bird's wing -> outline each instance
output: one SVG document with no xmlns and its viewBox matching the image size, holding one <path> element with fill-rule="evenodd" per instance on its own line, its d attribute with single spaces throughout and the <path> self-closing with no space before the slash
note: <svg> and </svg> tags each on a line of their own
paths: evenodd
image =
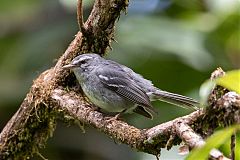
<svg viewBox="0 0 240 160">
<path fill-rule="evenodd" d="M 122 65 L 110 60 L 107 60 L 109 64 L 110 63 L 114 65 L 118 65 L 125 73 L 126 71 L 126 75 L 128 75 L 130 79 L 134 81 L 140 88 L 144 88 L 144 91 L 147 92 L 153 92 L 151 91 L 155 90 L 155 86 L 154 88 L 153 85 L 151 81 L 146 79 L 141 75 L 137 73 L 136 73 L 131 69 L 126 66 Z"/>
<path fill-rule="evenodd" d="M 115 92 L 120 96 L 132 102 L 144 107 L 151 108 L 152 108 L 149 97 L 148 96 L 136 83 L 129 78 L 127 76 L 122 70 L 118 70 L 118 68 L 111 67 L 106 68 L 102 68 L 97 71 L 97 75 L 99 78 L 101 83 L 107 88 Z"/>
</svg>

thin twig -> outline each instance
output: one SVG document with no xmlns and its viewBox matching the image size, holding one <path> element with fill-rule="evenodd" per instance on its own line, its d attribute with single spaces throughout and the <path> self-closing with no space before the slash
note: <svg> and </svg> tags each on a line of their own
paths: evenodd
<svg viewBox="0 0 240 160">
<path fill-rule="evenodd" d="M 235 151 L 236 137 L 236 133 L 234 133 L 231 137 L 231 159 L 234 160 L 235 160 Z"/>
<path fill-rule="evenodd" d="M 43 156 L 40 152 L 36 152 L 37 155 L 43 160 L 49 160 Z"/>
<path fill-rule="evenodd" d="M 83 15 L 83 9 L 82 0 L 78 0 L 77 3 L 77 19 L 79 27 L 79 28 L 83 34 L 86 33 L 86 29 L 84 24 Z"/>
</svg>

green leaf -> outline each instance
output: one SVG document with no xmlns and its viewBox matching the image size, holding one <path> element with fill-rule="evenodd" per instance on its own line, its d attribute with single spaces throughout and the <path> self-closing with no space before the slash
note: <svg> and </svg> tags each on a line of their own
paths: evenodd
<svg viewBox="0 0 240 160">
<path fill-rule="evenodd" d="M 216 82 L 217 84 L 222 86 L 232 91 L 234 91 L 238 93 L 239 95 L 240 93 L 240 70 L 232 70 L 234 71 L 230 71 L 226 73 L 226 75 L 216 80 Z"/>
<path fill-rule="evenodd" d="M 212 91 L 216 84 L 215 81 L 208 80 L 204 82 L 200 87 L 199 93 L 200 99 L 201 104 L 207 104 L 207 101 L 209 97 L 209 95 Z"/>
<path fill-rule="evenodd" d="M 235 130 L 240 128 L 239 124 L 238 126 L 229 127 L 215 132 L 212 136 L 208 138 L 205 145 L 199 148 L 195 149 L 190 153 L 186 159 L 189 160 L 206 160 L 208 157 L 210 152 L 213 148 L 217 148 L 228 140 L 235 131 Z"/>
</svg>

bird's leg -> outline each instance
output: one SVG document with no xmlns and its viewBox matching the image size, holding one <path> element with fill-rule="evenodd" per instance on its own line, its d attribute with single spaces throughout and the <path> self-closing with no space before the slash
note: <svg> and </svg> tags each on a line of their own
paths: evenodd
<svg viewBox="0 0 240 160">
<path fill-rule="evenodd" d="M 93 104 L 92 103 L 91 107 L 93 110 L 94 111 L 100 111 L 100 108 L 97 106 Z"/>
<path fill-rule="evenodd" d="M 90 106 L 93 111 L 100 111 L 100 108 L 94 104 L 92 103 L 91 102 L 88 98 L 89 97 L 84 96 L 84 99 L 91 104 Z"/>
<path fill-rule="evenodd" d="M 116 121 L 117 120 L 119 119 L 122 112 L 121 112 L 117 114 L 113 117 Z"/>
<path fill-rule="evenodd" d="M 110 121 L 116 120 L 120 120 L 120 116 L 125 112 L 126 112 L 126 109 L 121 112 L 117 114 L 113 117 L 107 117 L 107 121 L 109 122 Z"/>
</svg>

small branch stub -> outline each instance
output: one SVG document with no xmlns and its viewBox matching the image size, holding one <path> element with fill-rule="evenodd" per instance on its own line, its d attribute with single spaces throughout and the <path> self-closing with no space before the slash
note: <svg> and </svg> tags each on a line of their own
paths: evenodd
<svg viewBox="0 0 240 160">
<path fill-rule="evenodd" d="M 82 0 L 77 0 L 77 19 L 79 27 L 79 28 L 83 34 L 83 36 L 86 32 L 86 30 L 83 17 L 83 5 Z"/>
</svg>

